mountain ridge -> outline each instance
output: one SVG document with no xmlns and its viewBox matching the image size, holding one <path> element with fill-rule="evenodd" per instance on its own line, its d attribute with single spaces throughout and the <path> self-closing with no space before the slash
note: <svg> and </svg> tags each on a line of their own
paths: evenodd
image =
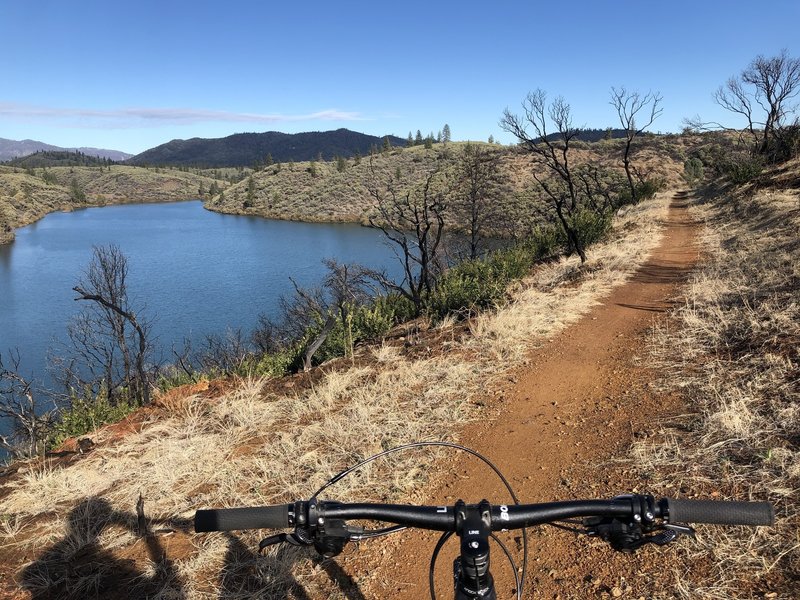
<svg viewBox="0 0 800 600">
<path fill-rule="evenodd" d="M 406 139 L 391 135 L 380 137 L 340 128 L 336 130 L 320 132 L 306 132 L 291 134 L 274 131 L 258 133 L 237 133 L 221 138 L 204 138 L 176 139 L 145 151 L 127 160 L 127 164 L 138 165 L 213 167 L 247 167 L 266 164 L 268 157 L 277 162 L 316 160 L 320 155 L 324 161 L 340 156 L 347 159 L 358 154 L 367 155 L 372 147 L 381 147 L 387 137 L 393 147 L 406 145 Z"/>
<path fill-rule="evenodd" d="M 19 140 L 13 140 L 4 138 L 0 138 L 0 162 L 4 162 L 18 158 L 31 155 L 37 152 L 45 151 L 58 152 L 80 152 L 88 156 L 103 158 L 107 158 L 114 161 L 122 161 L 130 158 L 134 155 L 120 151 L 111 149 L 104 149 L 89 147 L 80 147 L 72 148 L 62 147 L 31 139 Z"/>
</svg>

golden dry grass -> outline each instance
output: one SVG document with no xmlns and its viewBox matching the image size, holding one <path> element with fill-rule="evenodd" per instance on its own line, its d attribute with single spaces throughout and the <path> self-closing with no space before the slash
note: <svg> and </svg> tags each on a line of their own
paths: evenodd
<svg viewBox="0 0 800 600">
<path fill-rule="evenodd" d="M 652 361 L 661 372 L 670 374 L 660 383 L 664 389 L 679 389 L 695 412 L 678 420 L 678 428 L 666 428 L 660 442 L 639 444 L 635 449 L 635 463 L 654 478 L 653 484 L 667 490 L 724 498 L 769 500 L 776 506 L 777 526 L 757 529 L 744 545 L 740 533 L 712 527 L 696 543 L 683 546 L 691 561 L 712 558 L 712 573 L 680 572 L 678 595 L 683 598 L 738 598 L 758 580 L 761 589 L 778 588 L 773 597 L 784 597 L 800 573 L 799 505 L 800 457 L 797 442 L 800 431 L 800 254 L 800 196 L 796 193 L 762 191 L 751 197 L 724 195 L 695 210 L 707 223 L 703 239 L 708 258 L 693 277 L 683 306 L 676 312 L 677 322 L 655 331 Z"/>
<path fill-rule="evenodd" d="M 82 540 L 70 532 L 77 513 L 98 504 L 86 500 L 101 499 L 116 513 L 134 521 L 133 508 L 140 493 L 146 498 L 147 515 L 157 523 L 184 524 L 198 507 L 274 504 L 308 496 L 333 474 L 362 458 L 389 447 L 416 440 L 453 440 L 458 424 L 481 415 L 482 407 L 470 400 L 480 391 L 490 390 L 493 380 L 526 359 L 528 350 L 581 316 L 603 296 L 633 273 L 660 238 L 659 225 L 670 195 L 663 194 L 618 216 L 614 240 L 591 249 L 589 261 L 581 270 L 576 257 L 544 265 L 514 289 L 512 304 L 474 319 L 470 332 L 452 335 L 446 353 L 417 357 L 389 345 L 368 349 L 375 357 L 365 366 L 337 369 L 326 367 L 325 376 L 309 390 L 281 393 L 269 392 L 263 380 L 244 380 L 236 390 L 212 401 L 197 394 L 172 403 L 173 413 L 161 414 L 121 440 L 102 442 L 107 432 L 94 433 L 99 448 L 67 468 L 35 466 L 7 485 L 0 507 L 6 526 L 0 532 L 4 544 L 18 544 L 29 560 L 25 573 L 41 573 L 42 559 L 36 560 L 46 549 L 53 566 L 70 558 L 60 541 L 69 538 L 73 545 L 98 547 L 117 556 L 132 552 L 138 543 L 130 530 L 101 511 L 93 527 L 102 531 L 97 539 Z M 218 534 L 191 536 L 193 548 L 172 562 L 136 562 L 144 578 L 161 573 L 159 597 L 170 597 L 179 581 L 183 593 L 190 598 L 304 597 L 340 597 L 341 592 L 305 551 L 275 550 L 260 558 L 252 553 L 259 540 L 256 532 L 237 536 Z M 338 484 L 332 493 L 340 500 L 414 499 L 422 494 L 436 453 L 416 453 L 392 458 Z M 306 596 L 294 594 L 300 580 Z M 25 585 L 30 589 L 38 585 L 28 576 Z"/>
<path fill-rule="evenodd" d="M 268 167 L 253 174 L 253 197 L 248 201 L 249 181 L 245 180 L 225 190 L 224 198 L 216 197 L 206 204 L 209 209 L 236 214 L 246 214 L 288 220 L 346 222 L 365 222 L 375 202 L 369 191 L 375 179 L 385 184 L 390 177 L 399 178 L 401 189 L 420 184 L 427 173 L 438 167 L 445 171 L 454 169 L 462 155 L 464 143 L 457 142 L 426 149 L 422 146 L 400 148 L 361 159 L 358 164 L 354 159 L 347 160 L 347 168 L 340 172 L 335 161 L 285 163 Z M 504 214 L 504 220 L 524 232 L 536 224 L 531 219 L 530 203 L 532 192 L 536 185 L 532 175 L 530 158 L 509 147 L 484 144 L 500 154 L 498 169 L 510 191 L 497 201 L 496 212 Z M 672 136 L 669 140 L 644 138 L 637 143 L 633 160 L 639 170 L 648 177 L 661 179 L 670 187 L 681 185 L 681 175 L 686 151 L 700 141 L 692 137 Z M 572 154 L 573 164 L 589 163 L 620 171 L 623 149 L 621 139 L 604 142 L 576 144 Z M 464 220 L 455 207 L 451 207 L 448 225 L 458 227 Z"/>
</svg>

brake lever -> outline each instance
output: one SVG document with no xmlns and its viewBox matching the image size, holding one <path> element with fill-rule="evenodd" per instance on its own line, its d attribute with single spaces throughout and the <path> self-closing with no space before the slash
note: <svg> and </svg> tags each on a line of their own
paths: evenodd
<svg viewBox="0 0 800 600">
<path fill-rule="evenodd" d="M 666 523 L 662 523 L 660 527 L 665 530 L 673 531 L 678 535 L 687 535 L 690 537 L 695 538 L 696 534 L 695 530 L 691 527 L 687 525 L 682 524 Z"/>
<path fill-rule="evenodd" d="M 261 553 L 270 546 L 285 543 L 295 546 L 304 546 L 311 545 L 314 543 L 312 539 L 306 537 L 301 534 L 298 534 L 298 530 L 292 533 L 283 533 L 270 536 L 262 540 L 259 544 L 259 553 Z"/>
<path fill-rule="evenodd" d="M 695 536 L 695 530 L 686 525 L 665 523 L 645 529 L 637 522 L 626 523 L 617 519 L 589 518 L 584 523 L 587 528 L 586 533 L 591 536 L 596 536 L 609 543 L 614 550 L 625 552 L 634 552 L 646 544 L 651 543 L 659 546 L 663 546 L 674 541 L 681 535 Z"/>
</svg>

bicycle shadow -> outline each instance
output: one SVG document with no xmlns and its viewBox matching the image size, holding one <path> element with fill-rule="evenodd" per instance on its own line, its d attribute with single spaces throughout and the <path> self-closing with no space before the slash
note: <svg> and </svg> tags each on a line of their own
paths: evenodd
<svg viewBox="0 0 800 600">
<path fill-rule="evenodd" d="M 296 600 L 313 600 L 307 589 L 292 575 L 292 567 L 298 562 L 311 557 L 313 564 L 323 570 L 347 600 L 367 600 L 356 584 L 334 559 L 322 559 L 313 549 L 297 548 L 285 544 L 281 546 L 276 554 L 263 556 L 252 550 L 238 537 L 230 533 L 225 533 L 229 543 L 220 579 L 220 589 L 219 600 L 241 600 L 245 598 L 292 598 Z"/>
<path fill-rule="evenodd" d="M 21 571 L 20 586 L 31 594 L 31 600 L 102 598 L 128 599 L 159 596 L 179 600 L 186 598 L 182 582 L 173 563 L 167 556 L 157 537 L 151 534 L 144 536 L 145 551 L 154 568 L 149 574 L 137 569 L 135 558 L 122 558 L 103 548 L 100 539 L 103 534 L 117 528 L 137 532 L 137 516 L 114 510 L 108 500 L 93 496 L 84 499 L 69 512 L 66 536 Z"/>
</svg>

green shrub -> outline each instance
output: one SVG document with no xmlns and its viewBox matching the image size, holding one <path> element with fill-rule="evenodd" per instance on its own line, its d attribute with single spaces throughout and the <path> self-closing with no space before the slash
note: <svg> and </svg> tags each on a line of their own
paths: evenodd
<svg viewBox="0 0 800 600">
<path fill-rule="evenodd" d="M 529 251 L 534 255 L 540 258 L 550 256 L 556 253 L 560 247 L 563 247 L 566 238 L 562 227 L 549 226 L 547 227 L 537 227 L 528 239 L 522 243 L 530 247 Z"/>
<path fill-rule="evenodd" d="M 652 198 L 665 187 L 665 181 L 662 179 L 649 179 L 641 181 L 635 185 L 636 198 L 636 202 Z M 630 188 L 626 187 L 620 191 L 619 197 L 617 202 L 619 206 L 634 204 L 631 194 Z"/>
<path fill-rule="evenodd" d="M 660 179 L 648 179 L 641 182 L 636 186 L 637 197 L 639 201 L 652 198 L 660 191 L 664 189 L 665 185 L 665 180 L 658 178 Z"/>
<path fill-rule="evenodd" d="M 576 212 L 571 218 L 571 224 L 584 248 L 605 238 L 611 228 L 612 222 L 612 215 L 611 210 L 599 215 L 595 210 L 583 209 Z"/>
<path fill-rule="evenodd" d="M 279 351 L 265 354 L 259 357 L 252 368 L 252 373 L 257 376 L 275 378 L 282 377 L 291 373 L 295 365 L 302 364 L 302 354 L 298 345 L 295 345 Z"/>
<path fill-rule="evenodd" d="M 376 340 L 387 334 L 394 325 L 411 319 L 414 315 L 414 306 L 410 301 L 398 294 L 390 294 L 375 298 L 369 305 L 351 306 L 349 310 L 348 322 L 344 323 L 337 313 L 335 323 L 322 344 L 313 355 L 312 364 L 317 365 L 332 359 L 348 355 L 351 347 L 361 342 Z M 318 337 L 324 326 L 324 322 L 320 319 L 315 323 L 308 327 L 297 346 L 295 352 L 287 363 L 287 373 L 302 369 L 305 351 L 309 344 Z"/>
<path fill-rule="evenodd" d="M 684 172 L 683 176 L 684 178 L 690 186 L 694 186 L 704 178 L 704 171 L 702 159 L 696 157 L 692 157 L 684 162 Z"/>
<path fill-rule="evenodd" d="M 63 410 L 60 415 L 60 419 L 53 431 L 47 443 L 48 449 L 56 448 L 69 438 L 82 436 L 105 424 L 118 422 L 137 409 L 139 405 L 134 402 L 119 402 L 112 405 L 104 394 L 94 399 L 73 398 L 70 408 Z"/>
<path fill-rule="evenodd" d="M 750 182 L 754 180 L 761 174 L 764 164 L 762 157 L 743 153 L 729 155 L 723 164 L 722 169 L 724 173 L 731 182 L 736 185 L 742 185 Z"/>
<path fill-rule="evenodd" d="M 40 178 L 47 184 L 53 185 L 58 183 L 56 176 L 51 172 L 45 169 L 44 168 Z"/>
<path fill-rule="evenodd" d="M 155 385 L 158 390 L 162 393 L 179 386 L 189 384 L 196 383 L 199 378 L 198 374 L 189 375 L 183 370 L 171 365 L 164 368 L 160 369 Z"/>
<path fill-rule="evenodd" d="M 551 254 L 556 241 L 551 229 L 543 230 L 539 234 L 510 248 L 492 252 L 484 257 L 465 261 L 454 266 L 441 277 L 432 293 L 426 298 L 425 305 L 426 314 L 436 321 L 452 314 L 462 315 L 477 310 L 492 307 L 502 302 L 505 298 L 508 286 L 512 281 L 524 277 L 540 257 Z"/>
</svg>

